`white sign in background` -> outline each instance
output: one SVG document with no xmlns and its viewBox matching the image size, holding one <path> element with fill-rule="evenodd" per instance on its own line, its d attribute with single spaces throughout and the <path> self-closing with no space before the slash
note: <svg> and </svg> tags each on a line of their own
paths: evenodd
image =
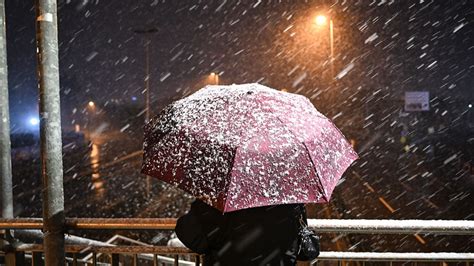
<svg viewBox="0 0 474 266">
<path fill-rule="evenodd" d="M 406 91 L 405 94 L 405 111 L 409 112 L 418 111 L 429 111 L 429 92 L 427 91 Z"/>
</svg>

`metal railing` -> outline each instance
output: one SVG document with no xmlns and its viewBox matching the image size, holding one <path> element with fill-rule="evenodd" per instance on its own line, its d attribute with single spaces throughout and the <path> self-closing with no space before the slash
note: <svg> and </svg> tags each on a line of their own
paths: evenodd
<svg viewBox="0 0 474 266">
<path fill-rule="evenodd" d="M 124 265 L 142 265 L 146 264 L 159 265 L 201 265 L 201 256 L 193 252 L 186 248 L 180 247 L 154 246 L 136 246 L 131 245 L 123 246 L 100 246 L 78 245 L 66 245 L 65 248 L 66 255 L 65 262 L 72 265 Z M 6 260 L 6 266 L 15 265 L 25 265 L 25 261 L 31 260 L 31 265 L 44 265 L 41 259 L 44 246 L 39 244 L 20 244 L 15 247 L 16 260 Z M 77 256 L 82 253 L 91 254 L 90 259 L 82 259 Z M 188 257 L 188 260 L 182 260 L 179 256 Z M 18 259 L 18 253 L 25 258 Z M 28 254 L 31 259 L 26 258 Z"/>
<path fill-rule="evenodd" d="M 308 219 L 308 225 L 319 232 L 355 233 L 360 234 L 408 234 L 423 233 L 453 235 L 474 235 L 474 221 L 470 220 L 382 220 L 352 219 Z M 176 218 L 65 218 L 65 226 L 66 230 L 88 230 L 92 229 L 111 230 L 169 230 L 175 228 L 176 222 Z M 13 218 L 11 219 L 0 219 L 0 229 L 43 229 L 43 220 L 40 218 Z"/>
<path fill-rule="evenodd" d="M 65 245 L 66 259 L 73 265 L 85 264 L 100 265 L 116 265 L 126 257 L 130 258 L 130 264 L 137 265 L 161 265 L 200 265 L 202 258 L 197 254 L 186 248 L 176 247 L 141 245 L 111 245 L 107 243 L 93 242 L 85 244 L 74 238 L 67 236 Z M 424 233 L 448 235 L 474 235 L 474 221 L 444 220 L 352 220 L 308 219 L 309 226 L 318 232 L 325 233 L 388 234 L 411 234 Z M 463 253 L 441 252 L 436 253 L 370 252 L 345 252 L 323 251 L 315 262 L 320 261 L 371 261 L 386 262 L 399 261 L 422 262 L 474 262 L 474 253 Z M 111 219 L 95 218 L 66 218 L 65 226 L 66 230 L 173 230 L 177 219 L 167 218 L 115 218 Z M 43 225 L 41 218 L 20 218 L 16 219 L 0 219 L 0 229 L 18 230 L 33 229 L 41 229 Z M 42 265 L 37 262 L 44 249 L 44 245 L 32 244 L 12 244 L 3 252 L 16 254 L 29 255 L 32 265 Z M 86 260 L 78 258 L 79 254 L 84 254 L 85 251 L 90 255 Z M 179 256 L 186 256 L 193 261 L 179 260 Z M 12 259 L 10 265 L 16 265 Z"/>
</svg>

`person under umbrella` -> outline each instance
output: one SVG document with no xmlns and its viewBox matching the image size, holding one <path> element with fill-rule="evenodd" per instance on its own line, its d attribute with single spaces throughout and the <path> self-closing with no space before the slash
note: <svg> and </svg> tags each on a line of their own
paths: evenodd
<svg viewBox="0 0 474 266">
<path fill-rule="evenodd" d="M 344 172 L 357 157 L 352 147 L 331 121 L 316 110 L 305 96 L 278 91 L 259 84 L 243 84 L 226 86 L 208 86 L 189 96 L 171 104 L 145 126 L 144 156 L 142 172 L 173 184 L 198 198 L 192 205 L 190 212 L 178 220 L 176 233 L 186 246 L 197 252 L 205 255 L 205 263 L 212 265 L 292 265 L 296 263 L 301 211 L 297 211 L 302 204 L 328 202 L 334 188 Z"/>
<path fill-rule="evenodd" d="M 204 254 L 204 265 L 295 265 L 298 245 L 298 234 L 299 222 L 295 212 L 296 205 L 292 204 L 251 208 L 223 214 L 216 209 L 198 199 L 192 203 L 190 211 L 185 215 L 179 218 L 175 230 L 178 237 L 186 246 L 197 253 Z"/>
</svg>

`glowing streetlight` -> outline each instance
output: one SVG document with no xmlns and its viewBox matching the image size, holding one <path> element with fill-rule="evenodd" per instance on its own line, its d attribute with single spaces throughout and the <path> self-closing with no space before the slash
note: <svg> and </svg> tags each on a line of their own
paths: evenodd
<svg viewBox="0 0 474 266">
<path fill-rule="evenodd" d="M 89 107 L 94 108 L 95 107 L 95 103 L 93 101 L 89 101 L 88 104 Z"/>
<path fill-rule="evenodd" d="M 209 78 L 213 84 L 214 83 L 215 85 L 219 85 L 219 75 L 214 72 L 211 72 L 209 76 Z"/>
<path fill-rule="evenodd" d="M 317 15 L 314 20 L 315 24 L 318 26 L 324 26 L 326 25 L 328 20 L 329 20 L 329 29 L 330 49 L 330 54 L 331 72 L 331 77 L 334 77 L 334 36 L 333 25 L 333 21 L 330 17 L 329 19 L 324 15 Z"/>
<path fill-rule="evenodd" d="M 326 25 L 327 21 L 327 17 L 323 15 L 318 15 L 317 17 L 316 15 L 315 21 L 316 25 L 321 26 Z"/>
</svg>

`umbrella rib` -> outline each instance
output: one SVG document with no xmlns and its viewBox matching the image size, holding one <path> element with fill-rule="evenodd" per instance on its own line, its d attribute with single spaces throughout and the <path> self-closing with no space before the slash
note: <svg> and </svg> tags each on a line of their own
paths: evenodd
<svg viewBox="0 0 474 266">
<path fill-rule="evenodd" d="M 308 156 L 309 156 L 311 163 L 312 164 L 315 171 L 315 173 L 318 177 L 317 180 L 321 188 L 321 190 L 320 192 L 323 197 L 326 201 L 327 202 L 329 202 L 329 200 L 327 196 L 324 192 L 323 185 L 321 181 L 321 177 L 319 175 L 317 169 L 316 171 L 316 166 L 314 161 L 305 142 L 302 142 L 306 150 Z"/>
<path fill-rule="evenodd" d="M 224 206 L 223 212 L 225 213 L 225 212 L 227 208 L 228 201 L 227 196 L 229 195 L 229 191 L 231 187 L 233 178 L 232 174 L 234 167 L 235 160 L 237 153 L 239 147 L 236 145 L 232 159 L 232 162 L 230 170 L 228 176 L 229 174 L 229 183 L 227 187 L 224 195 L 226 196 Z M 239 139 L 242 139 L 242 134 L 244 130 L 243 128 L 242 128 L 239 133 Z M 248 110 L 246 113 L 246 117 L 251 111 L 253 110 Z"/>
<path fill-rule="evenodd" d="M 225 212 L 227 208 L 228 201 L 227 197 L 230 195 L 228 193 L 230 188 L 232 184 L 232 178 L 233 180 L 232 174 L 234 167 L 235 160 L 238 148 L 237 146 L 234 150 L 234 153 L 231 162 L 232 162 L 231 165 L 228 175 L 228 178 L 229 182 L 226 189 L 225 190 L 225 194 L 224 192 L 225 199 L 223 211 L 225 214 Z"/>
<path fill-rule="evenodd" d="M 314 162 L 312 157 L 306 144 L 303 140 L 301 143 L 305 147 L 306 153 L 306 154 L 309 158 L 314 170 L 316 175 L 318 176 L 317 180 L 320 186 L 321 190 L 319 191 L 323 197 L 326 201 L 327 202 L 329 202 L 329 200 L 325 194 L 324 191 L 323 186 L 321 181 L 321 177 L 320 177 L 316 168 L 315 162 Z M 295 134 L 278 116 L 274 111 L 270 109 L 270 111 L 285 129 L 286 129 L 297 139 L 298 139 Z M 256 101 L 263 105 L 263 103 L 257 98 L 256 97 Z"/>
</svg>

